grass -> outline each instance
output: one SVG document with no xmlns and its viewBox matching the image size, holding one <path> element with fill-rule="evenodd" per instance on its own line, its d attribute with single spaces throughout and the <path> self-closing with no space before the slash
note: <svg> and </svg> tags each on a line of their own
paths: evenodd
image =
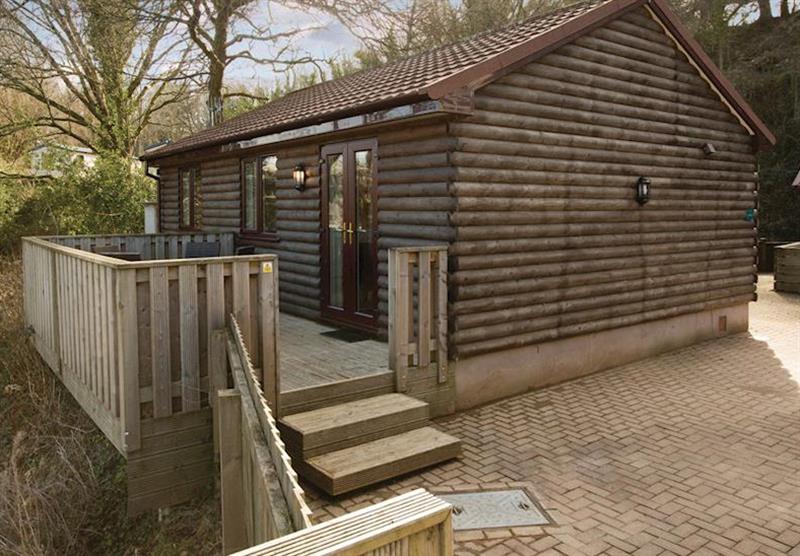
<svg viewBox="0 0 800 556">
<path fill-rule="evenodd" d="M 174 508 L 160 521 L 153 513 L 129 520 L 126 516 L 125 461 L 80 408 L 31 346 L 23 323 L 21 265 L 18 259 L 0 257 L 0 554 L 31 555 L 58 554 L 120 554 L 127 555 L 216 554 L 220 552 L 218 501 L 213 497 Z"/>
</svg>

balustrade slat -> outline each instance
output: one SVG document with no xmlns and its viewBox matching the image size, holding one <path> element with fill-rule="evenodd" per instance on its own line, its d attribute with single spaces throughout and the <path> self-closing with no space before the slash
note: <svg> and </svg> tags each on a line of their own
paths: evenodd
<svg viewBox="0 0 800 556">
<path fill-rule="evenodd" d="M 151 336 L 150 341 L 152 365 L 153 403 L 153 413 L 156 418 L 171 416 L 172 412 L 170 336 L 168 267 L 159 266 L 149 268 L 150 292 Z"/>
<path fill-rule="evenodd" d="M 198 314 L 197 275 L 197 265 L 182 265 L 178 269 L 180 322 L 181 374 L 181 387 L 182 411 L 192 411 L 200 408 L 199 337 Z"/>
<path fill-rule="evenodd" d="M 421 252 L 418 257 L 418 301 L 417 305 L 418 309 L 417 321 L 418 363 L 418 367 L 427 367 L 430 363 L 431 311 L 431 257 L 429 252 Z"/>
</svg>

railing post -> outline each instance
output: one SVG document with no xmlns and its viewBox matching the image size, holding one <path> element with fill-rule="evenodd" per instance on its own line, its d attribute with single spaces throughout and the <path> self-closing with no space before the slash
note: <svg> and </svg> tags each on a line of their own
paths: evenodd
<svg viewBox="0 0 800 556">
<path fill-rule="evenodd" d="M 116 269 L 116 305 L 118 312 L 116 323 L 118 373 L 119 387 L 119 408 L 124 447 L 126 452 L 138 450 L 141 445 L 140 416 L 139 367 L 138 338 L 139 328 L 137 312 L 136 270 Z"/>
<path fill-rule="evenodd" d="M 261 262 L 258 277 L 258 313 L 261 320 L 261 352 L 262 388 L 268 403 L 276 418 L 280 418 L 281 414 L 279 409 L 280 399 L 279 346 L 279 311 L 278 288 L 278 269 L 277 260 Z"/>
<path fill-rule="evenodd" d="M 61 356 L 61 348 L 59 308 L 59 274 L 56 267 L 57 262 L 56 257 L 56 251 L 49 250 L 51 273 L 52 316 L 52 322 L 53 346 L 57 375 L 63 375 L 63 366 Z"/>
<path fill-rule="evenodd" d="M 209 403 L 212 407 L 213 429 L 213 441 L 215 454 L 219 454 L 219 412 L 217 407 L 217 395 L 220 390 L 225 390 L 228 388 L 227 379 L 227 354 L 226 350 L 227 340 L 227 334 L 224 328 L 212 331 L 208 348 L 209 374 Z"/>
<path fill-rule="evenodd" d="M 447 250 L 443 249 L 435 255 L 438 259 L 436 280 L 437 284 L 436 291 L 437 317 L 437 354 L 438 382 L 443 383 L 447 382 L 448 368 L 448 281 Z"/>
<path fill-rule="evenodd" d="M 391 370 L 395 371 L 397 392 L 405 392 L 407 388 L 408 358 L 409 331 L 410 321 L 413 317 L 409 310 L 411 292 L 409 286 L 409 254 L 393 249 L 389 249 L 389 321 L 388 325 L 389 345 L 389 365 Z"/>
<path fill-rule="evenodd" d="M 219 414 L 220 468 L 220 492 L 222 515 L 223 554 L 229 554 L 248 547 L 244 509 L 245 499 L 242 485 L 243 477 L 241 395 L 237 390 L 225 390 L 217 392 L 217 405 L 216 409 Z"/>
</svg>

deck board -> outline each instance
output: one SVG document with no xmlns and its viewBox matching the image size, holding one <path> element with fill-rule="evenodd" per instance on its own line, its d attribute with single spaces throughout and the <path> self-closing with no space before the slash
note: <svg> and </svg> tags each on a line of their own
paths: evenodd
<svg viewBox="0 0 800 556">
<path fill-rule="evenodd" d="M 376 340 L 367 340 L 349 343 L 341 340 L 322 335 L 323 332 L 334 331 L 335 327 L 326 325 L 291 315 L 280 313 L 280 340 L 281 344 L 280 363 L 280 386 L 282 392 L 317 386 L 337 381 L 388 372 L 388 344 Z"/>
</svg>

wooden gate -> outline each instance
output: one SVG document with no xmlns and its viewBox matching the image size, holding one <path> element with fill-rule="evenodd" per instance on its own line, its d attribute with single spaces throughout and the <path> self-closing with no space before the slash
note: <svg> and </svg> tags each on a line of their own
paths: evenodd
<svg viewBox="0 0 800 556">
<path fill-rule="evenodd" d="M 447 245 L 394 248 L 389 250 L 389 365 L 396 375 L 396 388 L 398 392 L 407 392 L 409 371 L 424 371 L 436 364 L 439 384 L 446 382 L 448 373 L 447 318 Z"/>
</svg>

